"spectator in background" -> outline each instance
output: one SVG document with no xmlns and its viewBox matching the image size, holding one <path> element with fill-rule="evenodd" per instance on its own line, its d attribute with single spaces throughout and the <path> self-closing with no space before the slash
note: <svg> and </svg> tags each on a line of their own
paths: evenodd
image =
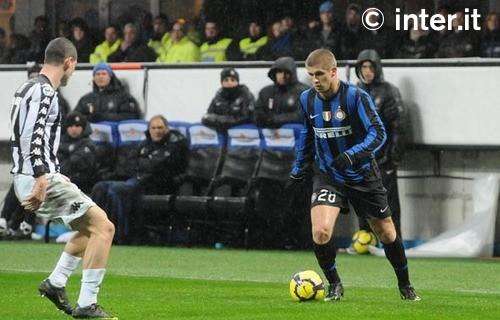
<svg viewBox="0 0 500 320">
<path fill-rule="evenodd" d="M 149 41 L 153 36 L 154 32 L 153 21 L 153 17 L 151 13 L 149 12 L 145 12 L 142 18 L 141 25 L 141 39 L 146 43 L 150 42 Z"/>
<path fill-rule="evenodd" d="M 159 15 L 154 19 L 153 26 L 153 33 L 151 38 L 148 43 L 148 46 L 154 50 L 159 57 L 160 53 L 162 46 L 166 45 L 166 44 L 170 38 L 170 35 L 168 31 L 168 17 L 164 15 Z"/>
<path fill-rule="evenodd" d="M 108 57 L 112 54 L 117 51 L 121 44 L 123 40 L 118 37 L 118 27 L 114 25 L 109 25 L 105 30 L 104 37 L 105 35 L 105 40 L 95 48 L 94 52 L 90 56 L 90 63 L 95 64 L 102 62 L 107 62 Z"/>
<path fill-rule="evenodd" d="M 481 57 L 500 58 L 500 34 L 498 17 L 497 13 L 489 13 L 486 17 L 481 38 L 481 43 L 480 47 L 481 51 Z"/>
<path fill-rule="evenodd" d="M 112 219 L 115 223 L 117 230 L 115 239 L 120 243 L 128 242 L 138 235 L 141 230 L 143 218 L 141 210 L 136 210 L 140 194 L 168 194 L 176 192 L 178 177 L 184 172 L 187 163 L 188 147 L 186 138 L 178 131 L 169 129 L 168 122 L 163 116 L 153 116 L 149 122 L 146 140 L 139 145 L 130 156 L 129 162 L 134 166 L 134 175 L 125 181 L 103 181 L 96 184 L 92 191 L 92 199 L 103 208 L 108 209 Z"/>
<path fill-rule="evenodd" d="M 287 31 L 283 26 L 281 19 L 272 23 L 269 28 L 269 40 L 266 45 L 262 46 L 257 52 L 257 59 L 267 61 L 273 61 L 281 57 L 293 56 L 293 51 L 291 33 Z"/>
<path fill-rule="evenodd" d="M 5 30 L 2 28 L 0 28 L 0 58 L 7 54 L 7 38 Z"/>
<path fill-rule="evenodd" d="M 239 75 L 235 69 L 231 68 L 224 68 L 221 72 L 220 77 L 221 87 L 217 92 L 215 96 L 211 102 L 207 112 L 202 119 L 202 123 L 207 126 L 215 129 L 219 131 L 224 131 L 233 126 L 252 122 L 251 113 L 254 107 L 254 97 L 246 86 L 239 83 Z"/>
<path fill-rule="evenodd" d="M 200 50 L 186 35 L 186 23 L 184 19 L 178 19 L 174 24 L 170 33 L 170 36 L 164 45 L 160 49 L 160 55 L 157 60 L 157 62 L 173 63 L 186 62 L 195 62 L 200 61 Z"/>
<path fill-rule="evenodd" d="M 201 62 L 213 62 L 232 61 L 239 60 L 239 54 L 238 43 L 231 38 L 227 38 L 222 36 L 221 31 L 217 22 L 213 21 L 207 21 L 205 24 L 205 37 L 206 41 L 200 46 Z"/>
<path fill-rule="evenodd" d="M 64 122 L 64 127 L 60 145 L 58 152 L 58 158 L 60 162 L 61 169 L 61 173 L 68 177 L 74 183 L 85 193 L 89 193 L 95 182 L 94 174 L 97 167 L 97 160 L 95 155 L 96 147 L 89 137 L 92 131 L 85 116 L 76 111 L 67 115 Z"/>
<path fill-rule="evenodd" d="M 290 56 L 277 59 L 269 71 L 268 76 L 274 83 L 263 88 L 259 93 L 258 99 L 255 106 L 255 122 L 257 126 L 268 128 L 278 128 L 287 123 L 302 123 L 302 117 L 299 105 L 299 99 L 300 93 L 308 88 L 308 86 L 298 81 L 297 77 L 295 61 Z"/>
<path fill-rule="evenodd" d="M 131 23 L 127 23 L 123 29 L 123 41 L 120 46 L 118 50 L 108 56 L 108 62 L 152 62 L 156 60 L 156 54 L 153 49 L 149 48 L 139 37 L 137 27 Z"/>
<path fill-rule="evenodd" d="M 361 50 L 368 49 L 375 49 L 382 59 L 389 59 L 393 57 L 394 52 L 399 46 L 400 42 L 397 34 L 389 27 L 384 24 L 382 27 L 376 30 L 367 30 L 362 33 L 360 40 Z M 379 23 L 382 18 L 378 15 L 369 15 L 370 23 Z"/>
<path fill-rule="evenodd" d="M 369 94 L 373 99 L 377 113 L 380 117 L 384 125 L 387 136 L 386 143 L 376 152 L 376 159 L 380 169 L 383 185 L 387 190 L 388 204 L 392 213 L 392 217 L 396 230 L 398 236 L 401 237 L 400 209 L 400 205 L 397 182 L 397 169 L 401 158 L 402 148 L 402 129 L 401 122 L 403 107 L 401 96 L 398 88 L 384 80 L 382 66 L 380 58 L 375 50 L 363 50 L 358 57 L 356 67 L 356 74 L 359 80 L 358 86 Z M 370 227 L 366 219 L 359 218 L 359 228 L 370 231 Z"/>
<path fill-rule="evenodd" d="M 437 49 L 443 40 L 450 32 L 447 27 L 445 27 L 438 31 L 431 31 L 430 36 L 432 40 L 433 47 Z M 444 18 L 444 24 L 442 25 L 448 26 L 448 15 L 450 11 L 450 8 L 446 6 L 441 6 L 437 8 L 436 14 L 441 14 Z M 434 57 L 435 55 L 437 53 L 434 53 Z"/>
<path fill-rule="evenodd" d="M 240 53 L 242 60 L 249 61 L 257 60 L 257 56 L 256 54 L 258 50 L 262 47 L 267 44 L 268 38 L 262 31 L 262 26 L 257 20 L 253 20 L 255 21 L 250 22 L 248 29 L 248 37 L 242 39 L 239 43 L 239 47 Z"/>
<path fill-rule="evenodd" d="M 360 51 L 360 43 L 362 34 L 365 30 L 361 24 L 361 8 L 359 5 L 352 3 L 347 8 L 345 15 L 345 22 L 341 28 L 341 33 L 342 35 L 341 40 L 340 51 L 338 55 L 335 51 L 335 55 L 341 59 L 351 60 L 356 59 Z"/>
<path fill-rule="evenodd" d="M 31 33 L 29 37 L 30 47 L 29 61 L 34 61 L 38 63 L 43 63 L 44 57 L 45 49 L 51 38 L 50 33 L 48 29 L 48 22 L 46 16 L 39 16 L 35 18 L 34 29 Z M 25 63 L 26 61 L 22 62 Z"/>
<path fill-rule="evenodd" d="M 71 39 L 70 39 L 75 46 L 77 50 L 78 56 L 78 61 L 80 62 L 89 63 L 89 58 L 94 49 L 94 44 L 92 39 L 90 35 L 88 27 L 84 20 L 80 18 L 75 18 L 71 23 Z"/>
<path fill-rule="evenodd" d="M 418 27 L 416 31 L 412 26 L 409 31 L 406 32 L 406 35 L 403 39 L 400 47 L 396 50 L 395 54 L 395 58 L 406 59 L 412 59 L 431 58 L 434 56 L 435 50 L 429 31 L 425 31 Z"/>
<path fill-rule="evenodd" d="M 130 119 L 137 119 L 141 118 L 141 114 L 139 106 L 137 102 L 125 89 L 108 64 L 104 63 L 100 63 L 93 68 L 93 91 L 85 95 L 79 100 L 75 110 L 85 115 L 90 122 L 109 121 L 118 121 Z"/>
<path fill-rule="evenodd" d="M 70 26 L 67 21 L 60 21 L 57 26 L 57 37 L 64 37 L 68 39 L 72 38 L 71 37 L 71 30 Z"/>
<path fill-rule="evenodd" d="M 7 50 L 2 58 L 2 64 L 24 64 L 30 60 L 30 43 L 28 38 L 23 35 L 19 34 L 11 34 L 9 37 L 9 41 L 7 46 Z"/>
<path fill-rule="evenodd" d="M 340 49 L 341 45 L 341 35 L 339 26 L 335 23 L 333 15 L 334 6 L 332 1 L 324 1 L 319 8 L 320 23 L 318 26 L 308 30 L 306 36 L 308 45 L 307 46 L 307 53 L 319 48 L 325 48 L 337 54 L 341 55 Z"/>
<path fill-rule="evenodd" d="M 452 58 L 469 57 L 478 56 L 478 45 L 477 40 L 473 32 L 464 30 L 464 11 L 456 11 L 456 18 L 452 20 L 452 31 L 446 34 L 440 42 L 435 56 L 438 58 Z"/>
</svg>

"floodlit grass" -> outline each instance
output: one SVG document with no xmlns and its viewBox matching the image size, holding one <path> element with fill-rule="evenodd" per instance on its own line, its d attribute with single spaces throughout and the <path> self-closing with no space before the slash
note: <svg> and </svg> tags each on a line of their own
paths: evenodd
<svg viewBox="0 0 500 320">
<path fill-rule="evenodd" d="M 339 255 L 337 260 L 340 273 L 346 288 L 345 299 L 338 303 L 311 302 L 297 303 L 291 301 L 288 291 L 288 280 L 294 272 L 309 269 L 319 270 L 312 252 L 249 251 L 172 248 L 114 247 L 110 263 L 98 302 L 121 319 L 359 319 L 500 319 L 500 260 L 426 259 L 410 259 L 410 269 L 414 285 L 424 300 L 420 302 L 408 302 L 400 300 L 396 286 L 396 281 L 389 263 L 383 257 Z M 48 300 L 37 297 L 37 284 L 49 274 L 60 253 L 62 245 L 22 242 L 0 242 L 0 297 L 2 304 L 0 311 L 0 319 L 60 319 L 69 318 L 56 310 Z M 80 273 L 78 271 L 70 280 L 67 288 L 71 299 L 76 302 L 79 286 Z"/>
</svg>

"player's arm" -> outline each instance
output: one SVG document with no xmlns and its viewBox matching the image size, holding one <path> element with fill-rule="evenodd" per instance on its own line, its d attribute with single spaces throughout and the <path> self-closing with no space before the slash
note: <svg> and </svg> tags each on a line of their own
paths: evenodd
<svg viewBox="0 0 500 320">
<path fill-rule="evenodd" d="M 298 140 L 295 147 L 296 149 L 296 158 L 293 165 L 290 177 L 297 179 L 302 179 L 305 175 L 307 171 L 310 167 L 313 161 L 314 149 L 314 136 L 312 126 L 307 113 L 306 109 L 303 105 L 307 105 L 307 93 L 305 93 L 300 96 L 299 105 L 300 109 L 303 115 L 303 128 L 300 133 Z"/>
<path fill-rule="evenodd" d="M 361 143 L 354 145 L 343 154 L 347 159 L 351 166 L 357 164 L 362 160 L 371 157 L 373 153 L 377 151 L 384 143 L 386 139 L 386 134 L 385 129 L 381 120 L 375 109 L 374 103 L 368 94 L 362 91 L 358 91 L 356 98 L 356 102 L 355 109 L 359 118 L 367 133 L 364 139 Z"/>
<path fill-rule="evenodd" d="M 33 187 L 32 192 L 28 198 L 23 201 L 22 205 L 26 210 L 33 211 L 38 209 L 45 199 L 47 184 L 47 180 L 45 175 L 49 169 L 44 165 L 43 156 L 44 150 L 43 146 L 45 137 L 44 137 L 47 118 L 50 106 L 55 93 L 51 86 L 47 84 L 37 84 L 34 89 L 29 104 L 29 110 L 27 114 L 21 139 L 29 139 L 29 157 L 35 179 L 35 183 Z M 32 127 L 32 131 L 28 130 Z M 32 136 L 26 136 L 30 134 Z"/>
</svg>

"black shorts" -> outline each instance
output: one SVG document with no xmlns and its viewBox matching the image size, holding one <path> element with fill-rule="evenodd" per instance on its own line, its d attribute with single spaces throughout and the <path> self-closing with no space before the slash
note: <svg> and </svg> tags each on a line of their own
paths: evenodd
<svg viewBox="0 0 500 320">
<path fill-rule="evenodd" d="M 388 205 L 387 192 L 380 179 L 371 181 L 365 181 L 354 184 L 355 183 L 341 185 L 333 183 L 331 179 L 327 174 L 317 171 L 314 176 L 313 181 L 313 193 L 311 199 L 311 208 L 317 205 L 326 205 L 340 208 L 342 213 L 349 213 L 349 203 L 359 217 L 384 219 L 391 216 L 391 211 Z"/>
</svg>

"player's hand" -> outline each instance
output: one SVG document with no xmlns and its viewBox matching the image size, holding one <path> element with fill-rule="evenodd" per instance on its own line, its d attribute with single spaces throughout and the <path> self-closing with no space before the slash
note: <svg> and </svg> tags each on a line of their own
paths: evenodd
<svg viewBox="0 0 500 320">
<path fill-rule="evenodd" d="M 43 175 L 36 178 L 31 194 L 21 203 L 25 210 L 32 211 L 36 211 L 42 204 L 45 200 L 46 196 L 46 191 L 48 183 L 46 176 L 47 175 Z"/>
<path fill-rule="evenodd" d="M 345 170 L 353 165 L 353 161 L 352 161 L 350 156 L 345 152 L 343 152 L 334 159 L 334 167 L 338 170 L 340 171 L 344 171 Z"/>
</svg>

